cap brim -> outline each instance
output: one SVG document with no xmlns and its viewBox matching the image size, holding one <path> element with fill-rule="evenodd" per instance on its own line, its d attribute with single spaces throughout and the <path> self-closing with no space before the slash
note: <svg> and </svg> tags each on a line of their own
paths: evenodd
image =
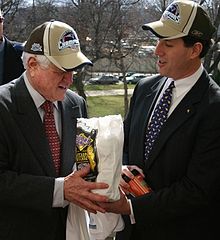
<svg viewBox="0 0 220 240">
<path fill-rule="evenodd" d="M 174 39 L 182 37 L 187 35 L 172 28 L 168 25 L 161 21 L 155 21 L 157 22 L 147 23 L 149 24 L 144 24 L 142 27 L 143 30 L 149 30 L 159 38 L 167 39 Z"/>
<path fill-rule="evenodd" d="M 88 65 L 93 66 L 93 63 L 80 51 L 76 52 L 74 52 L 68 55 L 62 56 L 49 56 L 45 55 L 52 63 L 60 69 L 64 71 L 71 71 L 75 69 L 79 68 L 82 66 Z"/>
</svg>

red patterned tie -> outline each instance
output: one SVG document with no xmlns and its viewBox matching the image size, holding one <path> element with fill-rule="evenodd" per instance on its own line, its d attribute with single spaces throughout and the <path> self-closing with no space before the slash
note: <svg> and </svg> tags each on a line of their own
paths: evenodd
<svg viewBox="0 0 220 240">
<path fill-rule="evenodd" d="M 56 129 L 53 111 L 53 103 L 49 101 L 45 101 L 41 106 L 44 111 L 45 112 L 43 121 L 46 135 L 47 135 L 48 140 L 50 148 L 56 171 L 57 174 L 59 174 L 60 168 L 60 140 L 57 132 Z"/>
</svg>

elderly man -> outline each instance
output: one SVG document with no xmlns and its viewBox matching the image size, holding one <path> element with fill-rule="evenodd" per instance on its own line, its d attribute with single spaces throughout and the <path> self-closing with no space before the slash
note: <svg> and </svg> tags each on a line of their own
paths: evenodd
<svg viewBox="0 0 220 240">
<path fill-rule="evenodd" d="M 65 240 L 67 210 L 68 202 L 72 202 L 91 212 L 105 211 L 95 203 L 107 201 L 106 197 L 93 193 L 91 189 L 100 189 L 108 187 L 105 183 L 86 182 L 83 178 L 89 171 L 89 166 L 77 172 L 71 173 L 75 159 L 76 122 L 78 117 L 87 117 L 85 100 L 69 89 L 72 82 L 73 71 L 87 64 L 92 64 L 86 56 L 81 52 L 78 37 L 73 28 L 63 22 L 52 21 L 44 23 L 33 30 L 24 46 L 23 60 L 26 70 L 21 77 L 0 87 L 0 208 L 0 240 Z"/>
</svg>

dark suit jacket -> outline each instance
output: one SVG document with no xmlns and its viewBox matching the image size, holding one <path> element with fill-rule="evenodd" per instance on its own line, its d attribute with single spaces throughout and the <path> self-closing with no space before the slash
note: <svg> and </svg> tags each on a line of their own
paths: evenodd
<svg viewBox="0 0 220 240">
<path fill-rule="evenodd" d="M 218 220 L 219 216 L 220 194 L 220 89 L 204 70 L 201 77 L 179 104 L 170 116 L 164 126 L 154 146 L 147 162 L 144 162 L 144 141 L 147 123 L 156 100 L 166 79 L 159 76 L 141 80 L 137 85 L 134 91 L 130 106 L 130 110 L 124 124 L 125 132 L 125 149 L 124 164 L 137 165 L 143 169 L 148 183 L 154 191 L 150 194 L 131 199 L 133 207 L 136 224 L 130 225 L 129 217 L 124 217 L 127 224 L 125 230 L 119 234 L 117 239 L 130 240 L 142 240 L 151 239 L 155 240 L 168 239 L 166 240 L 213 239 L 213 234 L 218 234 Z"/>
<path fill-rule="evenodd" d="M 52 208 L 55 174 L 55 170 L 43 128 L 42 122 L 33 101 L 28 92 L 24 83 L 23 77 L 0 87 L 0 240 L 65 240 L 66 208 Z M 61 176 L 67 176 L 72 170 L 73 164 L 75 160 L 75 148 L 76 122 L 76 117 L 86 117 L 86 111 L 85 100 L 68 89 L 64 100 L 58 103 L 62 113 L 62 148 L 61 171 Z"/>
<path fill-rule="evenodd" d="M 7 83 L 14 79 L 19 77 L 24 71 L 23 63 L 21 57 L 23 50 L 23 46 L 21 43 L 14 41 L 9 40 L 5 37 L 4 36 L 5 40 L 4 52 L 3 71 L 3 79 L 0 81 L 2 85 L 3 84 Z"/>
</svg>

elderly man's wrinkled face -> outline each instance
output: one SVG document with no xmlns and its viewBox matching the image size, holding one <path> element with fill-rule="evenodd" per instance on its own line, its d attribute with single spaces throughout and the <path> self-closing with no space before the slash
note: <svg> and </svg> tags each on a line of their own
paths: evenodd
<svg viewBox="0 0 220 240">
<path fill-rule="evenodd" d="M 51 65 L 46 68 L 40 65 L 34 58 L 30 58 L 29 61 L 29 67 L 30 81 L 35 90 L 39 92 L 45 99 L 52 101 L 59 101 L 63 100 L 66 92 L 68 88 L 69 88 L 73 81 L 73 72 L 65 72 L 56 67 L 57 66 Z"/>
</svg>

